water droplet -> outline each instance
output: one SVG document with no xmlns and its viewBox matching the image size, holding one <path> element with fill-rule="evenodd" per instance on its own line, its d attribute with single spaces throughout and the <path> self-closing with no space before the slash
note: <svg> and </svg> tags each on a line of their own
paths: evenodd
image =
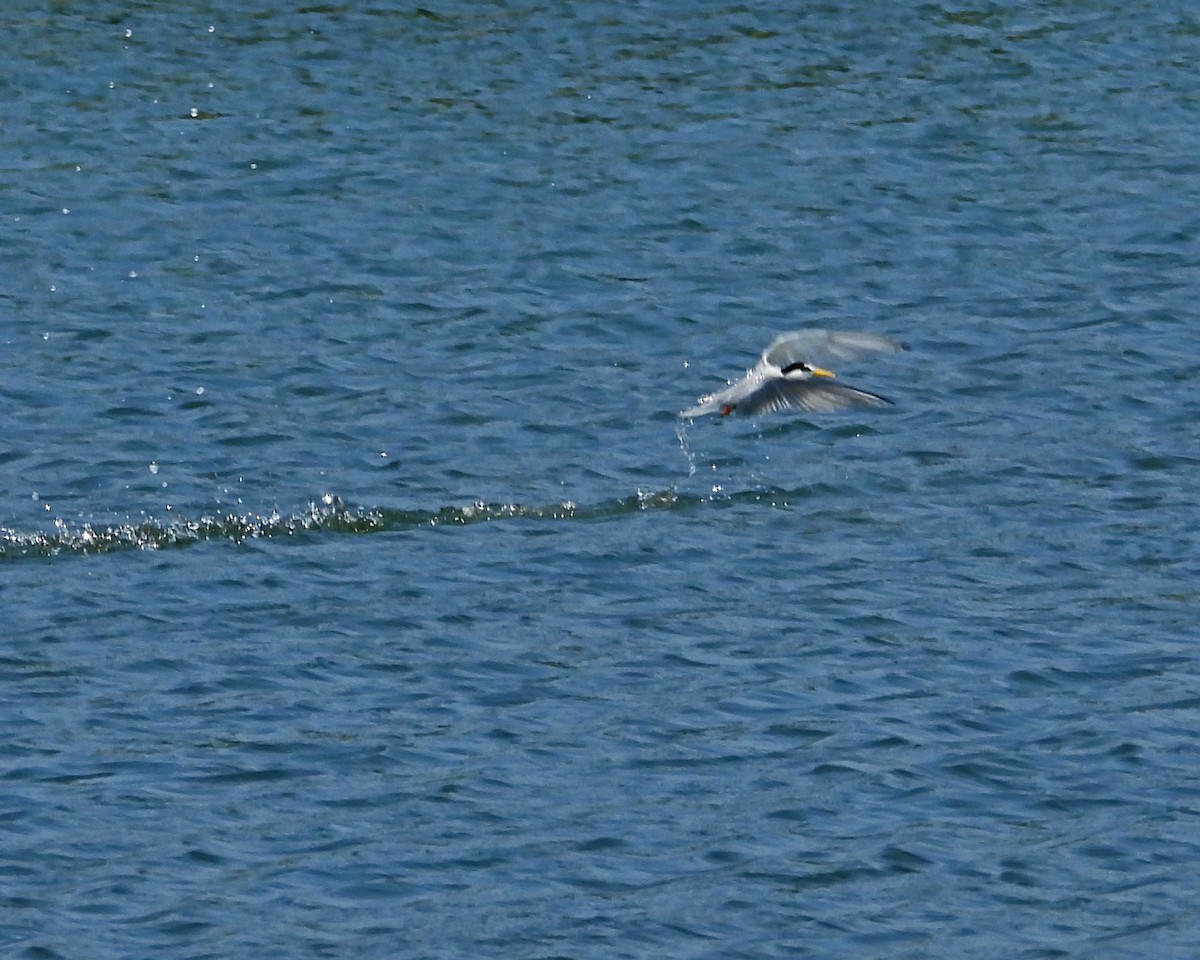
<svg viewBox="0 0 1200 960">
<path fill-rule="evenodd" d="M 159 471 L 159 465 L 155 461 L 151 461 L 148 468 L 150 473 L 156 475 Z"/>
</svg>

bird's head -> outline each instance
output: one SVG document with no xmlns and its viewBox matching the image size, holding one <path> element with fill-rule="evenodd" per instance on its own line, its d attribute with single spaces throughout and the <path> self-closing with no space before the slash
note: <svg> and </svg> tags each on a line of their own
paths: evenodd
<svg viewBox="0 0 1200 960">
<path fill-rule="evenodd" d="M 794 362 L 782 368 L 781 373 L 786 377 L 791 377 L 795 379 L 805 379 L 812 376 L 817 376 L 829 378 L 836 378 L 836 374 L 823 368 L 813 366 L 804 362 Z"/>
</svg>

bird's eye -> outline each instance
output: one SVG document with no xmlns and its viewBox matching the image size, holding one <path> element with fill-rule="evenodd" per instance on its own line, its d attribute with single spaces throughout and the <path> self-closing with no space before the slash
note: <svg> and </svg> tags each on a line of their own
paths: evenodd
<svg viewBox="0 0 1200 960">
<path fill-rule="evenodd" d="M 803 362 L 794 362 L 784 367 L 781 372 L 785 375 L 798 370 L 801 371 L 806 371 L 809 369 L 807 364 Z"/>
</svg>

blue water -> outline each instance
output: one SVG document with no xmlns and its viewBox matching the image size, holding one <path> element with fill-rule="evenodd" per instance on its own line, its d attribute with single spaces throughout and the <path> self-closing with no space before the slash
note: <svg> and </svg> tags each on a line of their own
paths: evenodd
<svg viewBox="0 0 1200 960">
<path fill-rule="evenodd" d="M 1200 659 L 1197 654 L 1200 229 L 1200 19 L 1190 4 L 603 4 L 282 5 L 265 0 L 236 11 L 205 4 L 8 4 L 0 15 L 5 130 L 0 217 L 0 955 L 24 958 L 188 957 L 1191 958 L 1200 935 Z M 844 381 L 894 398 L 888 410 L 680 422 L 675 413 L 746 369 L 777 332 L 812 326 L 868 330 L 905 340 L 910 352 L 837 371 Z"/>
</svg>

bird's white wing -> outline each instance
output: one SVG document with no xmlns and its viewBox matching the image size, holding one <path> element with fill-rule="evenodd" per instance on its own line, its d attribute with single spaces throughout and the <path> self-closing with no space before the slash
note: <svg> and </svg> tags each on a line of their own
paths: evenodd
<svg viewBox="0 0 1200 960">
<path fill-rule="evenodd" d="M 791 380 L 782 378 L 767 380 L 749 396 L 744 398 L 735 407 L 737 414 L 754 415 L 790 410 L 822 413 L 853 407 L 878 407 L 892 404 L 887 398 L 847 385 L 816 379 Z"/>
<path fill-rule="evenodd" d="M 680 412 L 679 417 L 691 418 L 724 411 L 726 407 L 736 408 L 761 385 L 766 375 L 764 365 L 761 361 L 740 379 L 730 385 L 725 389 L 699 399 L 696 405 Z"/>
<path fill-rule="evenodd" d="M 722 404 L 717 393 L 700 399 L 696 405 L 680 412 L 678 416 L 682 418 L 692 418 L 718 412 L 722 409 Z"/>
<path fill-rule="evenodd" d="M 763 361 L 781 369 L 799 361 L 822 366 L 826 365 L 835 366 L 841 362 L 848 362 L 907 349 L 904 344 L 891 338 L 866 332 L 840 331 L 815 329 L 788 333 L 779 336 L 769 345 L 763 355 Z"/>
</svg>

